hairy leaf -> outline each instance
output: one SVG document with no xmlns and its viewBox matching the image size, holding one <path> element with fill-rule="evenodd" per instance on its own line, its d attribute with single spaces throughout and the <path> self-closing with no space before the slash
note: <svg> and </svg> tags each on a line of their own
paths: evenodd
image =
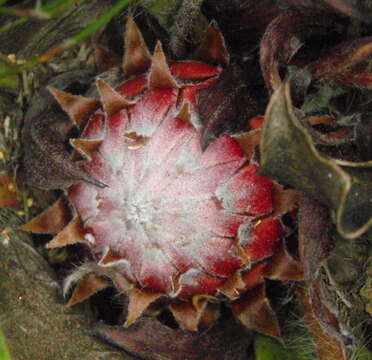
<svg viewBox="0 0 372 360">
<path fill-rule="evenodd" d="M 348 16 L 359 18 L 369 22 L 372 20 L 371 14 L 372 4 L 367 0 L 324 0 L 324 2 Z"/>
<path fill-rule="evenodd" d="M 307 194 L 319 200 L 335 211 L 335 220 L 338 230 L 342 236 L 351 239 L 358 237 L 367 231 L 372 223 L 372 204 L 370 200 L 372 189 L 372 174 L 371 169 L 372 161 L 357 163 L 339 161 L 322 156 L 314 146 L 312 139 L 297 117 L 290 96 L 290 86 L 288 82 L 279 88 L 273 95 L 266 112 L 261 146 L 262 164 L 261 174 L 275 178 L 281 182 L 303 191 Z"/>
<path fill-rule="evenodd" d="M 199 91 L 196 97 L 201 120 L 203 128 L 202 143 L 203 150 L 215 139 L 223 133 L 234 133 L 240 130 L 247 119 L 256 116 L 257 106 L 254 100 L 249 94 L 249 90 L 242 80 L 242 74 L 240 69 L 236 64 L 232 64 L 223 71 L 219 79 L 215 85 Z"/>
<path fill-rule="evenodd" d="M 200 35 L 204 33 L 208 24 L 207 20 L 200 10 L 201 5 L 203 1 L 199 0 L 186 1 L 178 0 L 142 0 L 141 3 L 159 23 L 169 35 L 170 39 L 169 44 L 171 50 L 176 57 L 180 57 L 185 56 L 188 45 L 191 43 L 195 44 L 201 40 Z"/>
<path fill-rule="evenodd" d="M 322 309 L 326 317 L 332 315 L 329 309 L 324 306 L 324 303 L 319 303 L 313 306 L 312 301 L 308 300 L 312 297 L 311 293 L 306 285 L 302 286 L 298 286 L 297 293 L 302 307 L 304 311 L 311 330 L 313 334 L 314 340 L 317 347 L 320 360 L 331 360 L 336 359 L 343 360 L 347 360 L 346 356 L 345 347 L 343 343 L 326 329 L 325 330 L 324 324 L 321 324 L 315 313 L 319 312 L 318 306 L 323 305 Z"/>
<path fill-rule="evenodd" d="M 186 359 L 193 360 L 242 360 L 246 358 L 244 349 L 249 343 L 251 339 L 240 325 L 230 318 L 208 329 L 197 333 L 178 329 L 172 329 L 161 323 L 156 319 L 148 317 L 144 317 L 128 328 L 118 326 L 109 326 L 101 324 L 97 324 L 94 328 L 95 333 L 109 342 L 132 353 L 134 353 L 142 359 L 151 360 L 182 360 Z"/>
<path fill-rule="evenodd" d="M 0 324 L 5 336 L 13 360 L 28 359 L 48 360 L 53 359 L 129 359 L 134 359 L 128 355 L 124 356 L 118 351 L 90 336 L 88 331 L 89 323 L 88 316 L 69 310 L 57 296 L 58 283 L 55 274 L 43 257 L 36 251 L 29 236 L 14 229 L 20 225 L 21 221 L 16 212 L 6 209 L 0 209 L 0 305 L 1 309 Z M 1 343 L 0 339 L 0 356 L 1 360 Z"/>
<path fill-rule="evenodd" d="M 294 7 L 302 7 L 307 8 L 322 9 L 326 10 L 332 8 L 345 15 L 363 20 L 370 23 L 371 19 L 370 12 L 372 4 L 369 0 L 284 0 L 283 2 Z"/>
</svg>

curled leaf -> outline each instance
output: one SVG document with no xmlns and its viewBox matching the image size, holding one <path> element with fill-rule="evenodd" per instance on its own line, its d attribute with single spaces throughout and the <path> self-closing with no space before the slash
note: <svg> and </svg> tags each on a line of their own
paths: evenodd
<svg viewBox="0 0 372 360">
<path fill-rule="evenodd" d="M 323 0 L 324 2 L 346 15 L 364 20 L 365 21 L 371 22 L 372 18 L 371 15 L 371 5 L 368 1 L 362 0 Z"/>
<path fill-rule="evenodd" d="M 338 236 L 333 229 L 327 207 L 312 199 L 302 195 L 299 206 L 299 245 L 300 259 L 304 265 L 307 282 L 299 292 L 300 301 L 307 317 L 310 321 L 309 325 L 320 352 L 324 352 L 331 346 L 339 349 L 334 351 L 338 352 L 344 348 L 352 341 L 354 348 L 357 343 L 362 343 L 368 332 L 361 324 L 368 323 L 364 309 L 363 301 L 359 298 L 360 284 L 364 282 L 365 267 L 368 262 L 368 244 L 361 241 L 355 241 L 351 242 Z M 303 291 L 306 297 L 310 297 L 310 301 L 301 298 Z M 329 345 L 322 343 L 329 338 Z M 312 316 L 317 321 L 311 322 Z"/>
<path fill-rule="evenodd" d="M 328 10 L 336 10 L 340 13 L 344 15 L 362 20 L 366 22 L 371 22 L 371 3 L 367 0 L 284 0 L 284 2 L 292 7 L 307 8 L 319 9 Z"/>
<path fill-rule="evenodd" d="M 371 170 L 372 162 L 355 163 L 351 162 L 342 162 L 322 156 L 315 147 L 310 135 L 300 122 L 295 113 L 290 94 L 290 83 L 285 83 L 273 95 L 266 112 L 261 145 L 261 174 L 267 176 L 278 179 L 281 183 L 287 184 L 319 200 L 335 211 L 335 220 L 338 230 L 343 237 L 353 239 L 365 233 L 370 227 L 372 223 L 372 204 L 370 200 L 372 191 L 372 174 Z"/>
<path fill-rule="evenodd" d="M 369 64 L 372 51 L 372 37 L 370 36 L 350 41 L 344 42 L 330 50 L 327 56 L 311 65 L 312 76 L 316 79 L 327 79 L 336 80 L 342 83 L 371 88 L 372 86 L 372 76 Z"/>
<path fill-rule="evenodd" d="M 257 110 L 257 105 L 249 93 L 248 89 L 242 81 L 242 73 L 239 67 L 235 63 L 226 68 L 222 73 L 216 84 L 208 88 L 200 90 L 196 95 L 199 113 L 203 128 L 202 135 L 202 148 L 205 150 L 210 143 L 222 133 L 233 133 L 240 129 L 246 118 L 254 116 Z"/>
<path fill-rule="evenodd" d="M 241 325 L 234 321 L 230 318 L 204 331 L 196 332 L 187 331 L 179 329 L 173 329 L 161 323 L 157 319 L 150 317 L 143 317 L 134 324 L 127 328 L 120 326 L 110 326 L 102 324 L 97 324 L 93 329 L 96 334 L 111 343 L 143 359 L 150 360 L 223 360 L 244 359 L 245 349 L 251 339 L 244 330 Z"/>
<path fill-rule="evenodd" d="M 266 29 L 260 45 L 260 65 L 265 84 L 270 92 L 279 88 L 282 83 L 282 79 L 280 75 L 280 64 L 289 62 L 292 57 L 296 54 L 303 44 L 301 42 L 299 37 L 304 38 L 311 28 L 316 27 L 328 28 L 334 19 L 328 14 L 317 11 L 307 11 L 289 10 L 282 13 L 274 19 Z"/>
<path fill-rule="evenodd" d="M 35 98 L 34 103 L 39 105 L 30 107 L 25 117 L 25 124 L 22 133 L 23 148 L 28 149 L 24 153 L 19 173 L 19 178 L 21 181 L 37 188 L 46 189 L 53 189 L 67 187 L 79 179 L 96 182 L 84 171 L 78 163 L 74 163 L 70 158 L 70 153 L 66 147 L 65 142 L 68 133 L 72 127 L 72 122 L 58 107 L 46 88 L 43 88 Z M 76 71 L 58 76 L 51 81 L 54 86 L 54 81 L 65 84 L 74 77 L 79 83 L 85 78 L 86 73 L 81 77 Z"/>
<path fill-rule="evenodd" d="M 315 342 L 320 360 L 331 360 L 335 359 L 346 360 L 346 349 L 343 343 L 336 337 L 331 335 L 322 325 L 317 317 L 315 313 L 317 304 L 314 306 L 310 300 L 310 293 L 308 288 L 304 285 L 300 285 L 297 290 L 297 294 L 303 309 Z M 327 311 L 326 315 L 331 315 L 328 309 L 322 309 Z"/>
<path fill-rule="evenodd" d="M 321 272 L 321 268 L 325 261 L 329 258 L 331 250 L 334 246 L 334 239 L 332 235 L 330 223 L 330 218 L 327 213 L 327 208 L 318 202 L 303 196 L 300 201 L 299 224 L 299 243 L 300 257 L 304 266 L 306 278 L 308 281 L 306 285 L 298 286 L 298 296 L 318 348 L 321 359 L 327 359 L 326 354 L 328 352 L 333 353 L 326 347 L 335 347 L 334 351 L 338 352 L 340 351 L 335 349 L 342 345 L 343 339 L 341 335 L 340 326 L 339 315 L 335 308 L 334 302 L 327 289 Z M 324 344 L 324 337 L 328 339 L 329 345 Z M 339 359 L 344 359 L 341 355 Z"/>
<path fill-rule="evenodd" d="M 311 282 L 315 280 L 318 276 L 323 262 L 329 257 L 331 252 L 334 247 L 334 239 L 331 233 L 331 221 L 326 207 L 315 200 L 302 196 L 299 205 L 299 249 L 301 262 L 303 263 L 305 275 L 306 279 Z"/>
</svg>

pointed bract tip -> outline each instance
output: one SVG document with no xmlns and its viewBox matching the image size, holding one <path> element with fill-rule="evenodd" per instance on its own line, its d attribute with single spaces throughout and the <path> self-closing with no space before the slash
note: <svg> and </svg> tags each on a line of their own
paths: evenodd
<svg viewBox="0 0 372 360">
<path fill-rule="evenodd" d="M 133 75 L 137 75 L 141 74 L 145 72 L 150 68 L 151 62 L 151 55 L 147 47 L 143 38 L 142 34 L 134 21 L 133 17 L 131 14 L 128 18 L 124 39 L 125 45 L 125 50 L 123 58 L 123 62 L 122 67 L 124 76 L 128 77 Z"/>
<path fill-rule="evenodd" d="M 259 146 L 261 137 L 261 132 L 260 128 L 255 130 L 251 130 L 251 131 L 235 135 L 233 135 L 233 137 L 239 144 L 248 159 L 252 159 L 253 156 L 255 152 L 256 147 Z"/>
<path fill-rule="evenodd" d="M 78 168 L 77 174 L 74 177 L 75 182 L 79 181 L 83 181 L 87 183 L 91 184 L 100 188 L 105 188 L 109 186 L 96 178 L 87 173 L 86 171 L 81 168 Z"/>
<path fill-rule="evenodd" d="M 151 68 L 149 76 L 149 88 L 178 88 L 178 84 L 173 77 L 170 71 L 161 43 L 158 41 L 155 48 L 151 65 Z"/>
<path fill-rule="evenodd" d="M 176 118 L 178 118 L 191 125 L 194 127 L 194 125 L 191 121 L 191 106 L 189 102 L 187 101 L 183 103 L 183 104 L 180 111 L 179 112 L 176 116 Z"/>
<path fill-rule="evenodd" d="M 222 286 L 218 288 L 218 291 L 222 293 L 226 296 L 231 300 L 236 299 L 240 296 L 240 292 L 245 289 L 246 285 L 242 278 L 241 271 L 240 269 L 227 279 L 227 280 Z"/>
<path fill-rule="evenodd" d="M 295 260 L 290 254 L 287 249 L 285 242 L 281 241 L 278 249 L 271 258 L 266 267 L 264 271 L 264 276 L 269 279 L 286 281 L 288 280 L 301 281 L 305 279 L 304 269 L 304 265 L 299 261 Z"/>
<path fill-rule="evenodd" d="M 107 251 L 106 251 L 101 259 L 98 264 L 102 266 L 109 266 L 118 262 L 123 259 L 122 257 L 111 249 L 107 249 Z"/>
<path fill-rule="evenodd" d="M 104 46 L 95 42 L 93 43 L 94 53 L 94 58 L 96 65 L 101 73 L 109 70 L 115 66 L 118 62 L 118 58 L 115 53 L 110 50 Z"/>
<path fill-rule="evenodd" d="M 103 189 L 104 188 L 108 187 L 108 185 L 96 179 L 92 178 L 88 180 L 84 179 L 84 181 L 86 181 L 91 184 Z"/>
<path fill-rule="evenodd" d="M 80 95 L 75 95 L 62 91 L 50 86 L 46 87 L 64 111 L 68 114 L 70 118 L 75 124 L 79 126 L 83 126 L 89 117 L 100 105 L 99 100 L 85 97 Z"/>
<path fill-rule="evenodd" d="M 51 248 L 55 248 L 62 247 L 73 244 L 85 242 L 83 226 L 79 217 L 74 217 L 68 224 L 65 228 L 54 237 L 51 241 L 46 244 L 46 248 L 50 249 Z"/>
<path fill-rule="evenodd" d="M 91 159 L 94 154 L 99 148 L 104 140 L 86 139 L 82 139 L 76 138 L 78 139 L 70 139 L 70 144 L 82 155 L 89 160 Z"/>
<path fill-rule="evenodd" d="M 207 304 L 207 300 L 205 299 L 199 302 L 197 308 L 192 302 L 183 302 L 171 304 L 169 308 L 180 327 L 185 330 L 192 331 L 197 331 L 200 319 L 203 314 Z"/>
<path fill-rule="evenodd" d="M 159 298 L 165 294 L 160 293 L 152 292 L 141 289 L 133 288 L 129 294 L 129 298 L 128 313 L 126 321 L 123 326 L 128 327 L 133 323 L 148 309 L 149 305 Z"/>
<path fill-rule="evenodd" d="M 216 139 L 215 135 L 214 135 L 210 132 L 208 128 L 204 128 L 206 129 L 203 129 L 203 133 L 201 139 L 201 149 L 203 153 L 213 141 L 214 140 Z"/>
<path fill-rule="evenodd" d="M 234 315 L 248 328 L 276 338 L 279 340 L 281 336 L 279 324 L 275 313 L 272 309 L 266 296 L 265 286 L 264 282 L 246 293 L 239 299 L 235 301 L 231 304 L 231 309 Z"/>
<path fill-rule="evenodd" d="M 89 275 L 80 280 L 80 281 L 75 288 L 71 298 L 68 303 L 67 306 L 71 307 L 78 303 L 83 301 L 87 299 L 99 291 L 103 289 L 112 285 L 110 281 L 98 276 L 93 275 Z"/>
<path fill-rule="evenodd" d="M 96 84 L 99 91 L 102 103 L 103 103 L 104 109 L 108 116 L 110 116 L 122 109 L 133 104 L 127 100 L 108 84 L 102 79 L 97 79 Z"/>
<path fill-rule="evenodd" d="M 56 234 L 62 230 L 69 223 L 70 215 L 70 211 L 69 207 L 63 199 L 59 199 L 40 214 L 21 227 L 19 227 L 19 230 L 36 233 L 45 234 Z"/>
<path fill-rule="evenodd" d="M 230 61 L 230 57 L 226 47 L 224 38 L 220 30 L 216 21 L 212 20 L 210 24 L 202 41 L 194 53 L 193 58 L 209 63 L 214 64 L 218 64 L 224 67 L 228 66 Z"/>
</svg>

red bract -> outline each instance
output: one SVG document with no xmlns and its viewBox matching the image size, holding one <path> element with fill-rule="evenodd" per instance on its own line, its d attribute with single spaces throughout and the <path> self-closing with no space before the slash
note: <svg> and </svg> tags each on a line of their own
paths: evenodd
<svg viewBox="0 0 372 360">
<path fill-rule="evenodd" d="M 244 145 L 245 134 L 238 137 L 222 134 L 202 152 L 201 145 L 201 127 L 195 95 L 198 90 L 213 86 L 218 80 L 222 67 L 214 63 L 220 59 L 228 59 L 221 35 L 213 24 L 205 41 L 195 54 L 212 64 L 194 60 L 167 64 L 160 42 L 151 57 L 133 20 L 129 20 L 123 69 L 127 79 L 114 89 L 102 80 L 97 81 L 103 107 L 90 115 L 80 138 L 70 141 L 84 160 L 73 154 L 93 183 L 79 182 L 68 188 L 67 195 L 74 217 L 47 246 L 58 247 L 78 242 L 84 242 L 95 262 L 85 265 L 67 280 L 67 287 L 79 279 L 69 305 L 77 303 L 111 283 L 129 295 L 127 326 L 136 320 L 150 306 L 167 305 L 182 328 L 195 331 L 199 324 L 217 316 L 209 308 L 209 303 L 231 301 L 233 312 L 248 326 L 275 336 L 280 335 L 276 319 L 266 299 L 262 284 L 264 276 L 282 278 L 271 266 L 269 273 L 264 273 L 271 256 L 279 254 L 275 263 L 285 263 L 298 265 L 297 279 L 301 273 L 300 267 L 287 253 L 282 242 L 285 230 L 279 217 L 274 215 L 274 185 L 271 179 L 256 174 L 259 164 Z M 65 204 L 61 200 L 25 226 L 25 230 L 50 233 L 53 226 L 45 225 L 45 219 L 55 219 L 59 231 Z M 67 112 L 81 115 L 81 104 L 87 105 L 89 100 L 51 89 L 57 100 Z M 256 310 L 265 315 L 261 323 L 257 318 Z M 252 298 L 246 290 L 254 288 Z"/>
</svg>

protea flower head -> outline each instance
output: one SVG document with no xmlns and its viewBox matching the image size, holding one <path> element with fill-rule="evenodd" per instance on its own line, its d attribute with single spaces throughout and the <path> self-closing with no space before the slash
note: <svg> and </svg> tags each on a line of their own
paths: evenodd
<svg viewBox="0 0 372 360">
<path fill-rule="evenodd" d="M 212 24 L 192 60 L 168 63 L 159 42 L 151 56 L 132 18 L 127 23 L 126 50 L 123 62 L 123 82 L 114 88 L 101 79 L 97 79 L 100 101 L 70 94 L 51 88 L 53 96 L 75 123 L 84 127 L 81 137 L 69 140 L 76 151 L 71 156 L 94 181 L 79 181 L 66 189 L 65 196 L 23 227 L 26 231 L 57 234 L 46 246 L 51 249 L 81 242 L 89 250 L 84 265 L 66 280 L 66 288 L 77 283 L 68 305 L 73 305 L 106 287 L 113 285 L 129 296 L 128 314 L 124 326 L 129 326 L 149 309 L 168 307 L 181 328 L 194 331 L 202 324 L 209 324 L 218 317 L 218 304 L 227 303 L 233 312 L 247 327 L 275 336 L 280 334 L 275 315 L 265 296 L 264 278 L 281 279 L 299 279 L 302 275 L 301 265 L 290 257 L 283 241 L 286 231 L 280 219 L 281 211 L 275 208 L 275 196 L 284 190 L 269 178 L 256 175 L 259 166 L 254 146 L 257 142 L 259 130 L 237 135 L 222 134 L 201 151 L 201 128 L 196 97 L 197 91 L 213 87 L 230 60 L 223 39 L 216 25 Z"/>
</svg>

